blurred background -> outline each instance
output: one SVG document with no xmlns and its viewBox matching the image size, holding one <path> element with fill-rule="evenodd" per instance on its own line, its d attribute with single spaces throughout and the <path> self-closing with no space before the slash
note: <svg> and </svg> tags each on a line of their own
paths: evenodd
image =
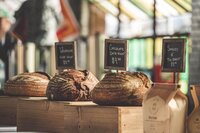
<svg viewBox="0 0 200 133">
<path fill-rule="evenodd" d="M 192 52 L 192 41 L 191 37 L 192 27 L 192 0 L 0 0 L 0 12 L 5 15 L 0 15 L 0 17 L 8 19 L 11 25 L 9 32 L 14 39 L 12 46 L 6 54 L 6 61 L 2 58 L 0 62 L 0 74 L 1 86 L 9 77 L 23 72 L 42 71 L 46 72 L 52 75 L 56 74 L 55 61 L 55 52 L 54 43 L 58 41 L 77 41 L 77 60 L 77 69 L 88 69 L 100 79 L 101 79 L 105 72 L 104 67 L 104 39 L 109 38 L 120 38 L 129 40 L 128 51 L 128 71 L 141 71 L 145 73 L 155 82 L 173 82 L 173 73 L 162 73 L 161 70 L 162 44 L 162 38 L 180 37 L 186 39 L 186 71 L 179 74 L 179 83 L 183 85 L 182 91 L 187 94 L 189 82 L 194 83 L 199 81 L 192 75 L 190 76 L 192 80 L 189 79 L 189 57 Z M 196 10 L 200 8 L 200 4 L 195 7 Z M 193 59 L 200 57 L 195 55 L 194 55 Z M 194 0 L 193 4 L 200 2 Z M 195 69 L 196 68 L 192 68 L 195 74 Z M 199 70 L 199 64 L 196 69 Z M 195 59 L 192 63 L 196 63 Z"/>
</svg>

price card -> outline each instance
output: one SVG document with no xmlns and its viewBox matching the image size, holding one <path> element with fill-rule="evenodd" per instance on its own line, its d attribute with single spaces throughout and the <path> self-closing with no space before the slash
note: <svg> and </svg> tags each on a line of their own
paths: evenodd
<svg viewBox="0 0 200 133">
<path fill-rule="evenodd" d="M 107 69 L 124 70 L 128 69 L 127 68 L 127 40 L 113 39 L 106 39 L 105 42 L 105 49 L 104 64 L 104 68 Z"/>
<path fill-rule="evenodd" d="M 55 45 L 56 62 L 56 69 L 60 70 L 65 69 L 75 69 L 76 67 L 76 43 L 74 42 L 56 42 Z"/>
<path fill-rule="evenodd" d="M 185 39 L 163 39 L 162 52 L 162 71 L 165 72 L 184 72 L 185 70 L 185 51 L 186 53 L 185 44 Z"/>
</svg>

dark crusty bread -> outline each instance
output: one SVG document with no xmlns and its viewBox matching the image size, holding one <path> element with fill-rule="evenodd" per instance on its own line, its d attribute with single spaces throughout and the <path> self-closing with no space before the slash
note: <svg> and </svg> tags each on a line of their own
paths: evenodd
<svg viewBox="0 0 200 133">
<path fill-rule="evenodd" d="M 146 75 L 140 72 L 132 72 L 134 73 L 126 72 L 123 72 L 119 73 L 110 73 L 106 74 L 104 78 L 96 85 L 92 92 L 92 98 L 93 102 L 94 102 L 101 105 L 138 105 L 138 106 L 142 105 L 143 96 L 146 91 L 151 87 L 151 82 Z"/>
<path fill-rule="evenodd" d="M 48 85 L 47 92 L 47 96 L 49 100 L 53 100 L 70 101 L 84 101 L 91 100 L 91 94 L 90 96 L 91 91 L 98 82 L 97 78 L 90 72 L 86 70 L 82 71 L 76 70 L 70 70 L 62 72 L 61 73 L 54 76 L 50 81 Z"/>
<path fill-rule="evenodd" d="M 5 84 L 4 89 L 5 95 L 22 96 L 46 96 L 46 91 L 48 83 L 51 77 L 47 74 L 43 72 L 33 72 L 31 73 L 23 73 L 10 78 Z"/>
</svg>

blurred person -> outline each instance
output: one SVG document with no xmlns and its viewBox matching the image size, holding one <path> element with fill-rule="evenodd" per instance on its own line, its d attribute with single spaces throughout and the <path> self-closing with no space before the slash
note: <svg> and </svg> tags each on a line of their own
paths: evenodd
<svg viewBox="0 0 200 133">
<path fill-rule="evenodd" d="M 25 51 L 26 57 L 25 62 L 25 69 L 29 72 L 37 70 L 49 72 L 50 63 L 52 59 L 50 61 L 50 49 L 53 44 L 54 46 L 54 42 L 58 41 L 56 33 L 58 27 L 61 14 L 60 0 L 26 0 L 21 6 L 18 11 L 15 12 L 15 17 L 19 26 L 15 28 L 15 32 L 21 38 L 25 45 Z"/>
<path fill-rule="evenodd" d="M 18 40 L 13 35 L 10 30 L 10 29 L 12 25 L 15 21 L 14 17 L 13 17 L 8 9 L 6 9 L 6 7 L 1 4 L 0 7 L 0 58 L 4 64 L 5 71 L 4 69 L 5 77 L 5 81 L 8 80 L 9 76 L 9 58 L 11 54 L 12 51 L 14 50 L 15 46 L 16 45 Z"/>
</svg>

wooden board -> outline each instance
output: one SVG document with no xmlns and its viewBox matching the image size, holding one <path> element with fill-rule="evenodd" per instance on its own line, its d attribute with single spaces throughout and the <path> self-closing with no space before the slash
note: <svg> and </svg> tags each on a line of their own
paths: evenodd
<svg viewBox="0 0 200 133">
<path fill-rule="evenodd" d="M 142 111 L 142 107 L 126 107 L 108 106 L 88 105 L 65 105 L 65 113 L 64 111 L 65 119 L 65 132 L 74 133 L 126 133 L 143 133 L 143 122 Z"/>
<path fill-rule="evenodd" d="M 44 132 L 55 132 L 60 133 L 64 132 L 64 104 L 69 105 L 69 104 L 73 104 L 75 105 L 80 103 L 78 102 L 74 102 L 56 101 L 41 100 L 33 99 L 20 99 L 19 102 L 17 110 L 17 131 L 21 131 L 25 132 L 29 131 Z M 79 102 L 85 104 L 91 104 L 91 102 Z"/>
<path fill-rule="evenodd" d="M 18 97 L 1 96 L 0 96 L 0 125 L 4 125 L 15 126 L 16 124 L 16 119 L 17 103 Z"/>
<path fill-rule="evenodd" d="M 23 97 L 6 96 L 0 96 L 0 125 L 15 126 L 16 126 L 17 119 L 16 121 L 17 110 L 18 100 L 21 98 L 25 98 Z M 47 99 L 44 97 L 36 97 L 36 99 Z M 31 97 L 26 97 L 29 98 Z"/>
</svg>

